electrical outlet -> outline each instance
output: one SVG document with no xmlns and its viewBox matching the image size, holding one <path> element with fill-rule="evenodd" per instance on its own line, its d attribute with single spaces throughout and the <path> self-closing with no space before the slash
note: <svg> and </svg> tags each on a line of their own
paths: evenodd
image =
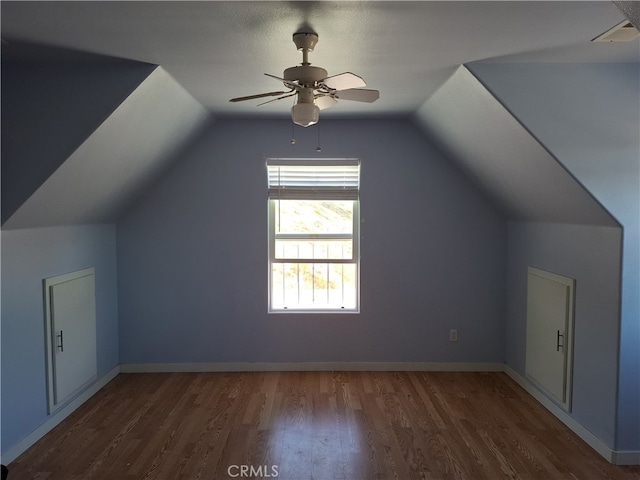
<svg viewBox="0 0 640 480">
<path fill-rule="evenodd" d="M 458 333 L 457 329 L 451 329 L 450 332 L 449 337 L 449 341 L 452 342 L 457 342 L 458 340 Z"/>
</svg>

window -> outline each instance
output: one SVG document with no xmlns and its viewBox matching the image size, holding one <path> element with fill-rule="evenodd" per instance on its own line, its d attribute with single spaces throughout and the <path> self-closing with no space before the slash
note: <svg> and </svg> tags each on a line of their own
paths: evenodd
<svg viewBox="0 0 640 480">
<path fill-rule="evenodd" d="M 360 162 L 356 159 L 269 159 L 267 163 L 269 196 L 269 312 L 359 312 L 359 184 Z"/>
</svg>

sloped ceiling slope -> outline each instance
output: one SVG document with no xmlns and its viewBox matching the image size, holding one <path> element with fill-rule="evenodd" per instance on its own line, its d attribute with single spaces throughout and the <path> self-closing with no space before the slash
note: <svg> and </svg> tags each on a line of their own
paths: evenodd
<svg viewBox="0 0 640 480">
<path fill-rule="evenodd" d="M 95 130 L 157 66 L 149 64 L 36 44 L 12 42 L 2 44 L 2 172 L 2 223 L 6 221 L 35 191 Z"/>
<path fill-rule="evenodd" d="M 416 113 L 416 119 L 451 155 L 474 180 L 490 194 L 513 220 L 609 226 L 620 226 L 612 216 L 554 157 L 465 67 L 461 66 L 452 76 Z"/>
<path fill-rule="evenodd" d="M 207 124 L 208 112 L 196 101 L 161 67 L 157 67 L 69 157 L 3 225 L 3 229 L 11 229 L 66 225 L 115 222 L 124 208 L 161 172 L 176 152 Z"/>
<path fill-rule="evenodd" d="M 610 61 L 637 61 L 637 45 L 590 43 L 590 39 L 619 22 L 624 16 L 612 2 L 475 2 L 283 2 L 24 2 L 2 1 L 2 36 L 11 45 L 17 41 L 40 43 L 161 66 L 105 122 L 81 145 L 74 139 L 72 150 L 61 156 L 35 180 L 3 212 L 3 228 L 114 220 L 133 195 L 163 167 L 168 157 L 201 125 L 208 109 L 216 115 L 289 116 L 290 103 L 276 102 L 257 108 L 253 102 L 229 103 L 231 97 L 273 90 L 278 84 L 261 73 L 276 73 L 301 61 L 290 39 L 294 30 L 317 30 L 321 39 L 312 56 L 313 64 L 325 66 L 331 74 L 350 70 L 366 77 L 370 87 L 381 90 L 381 99 L 373 105 L 346 101 L 322 114 L 323 119 L 351 116 L 416 115 L 427 129 L 461 151 L 470 143 L 464 136 L 470 134 L 474 144 L 481 133 L 474 134 L 470 124 L 464 135 L 452 117 L 466 117 L 465 106 L 447 91 L 463 89 L 458 71 L 445 86 L 437 90 L 461 64 L 496 58 L 518 61 L 592 61 L 605 57 Z M 563 188 L 571 177 L 559 166 L 546 168 L 544 176 L 559 173 L 564 181 L 545 181 L 539 175 L 523 190 L 524 174 L 510 171 L 505 163 L 491 163 L 489 154 L 485 163 L 470 162 L 466 171 L 484 180 L 487 190 L 495 190 L 505 206 L 516 203 L 511 210 L 517 218 L 572 219 L 576 222 L 601 222 L 607 213 L 579 186 L 567 187 L 582 199 L 578 206 L 554 205 L 559 196 L 541 198 L 555 188 Z M 465 97 L 482 96 L 469 102 L 496 102 L 486 91 L 474 85 Z M 30 165 L 17 162 L 16 174 L 7 178 L 31 177 Z M 512 118 L 501 125 L 508 130 L 519 122 Z M 486 138 L 479 143 L 489 148 L 495 138 Z M 161 74 L 170 82 L 161 88 L 158 84 Z M 70 130 L 62 127 L 57 138 L 69 135 Z M 47 106 L 41 110 L 56 113 L 56 107 Z M 477 112 L 480 122 L 488 117 Z M 547 153 L 543 162 L 553 157 Z"/>
</svg>

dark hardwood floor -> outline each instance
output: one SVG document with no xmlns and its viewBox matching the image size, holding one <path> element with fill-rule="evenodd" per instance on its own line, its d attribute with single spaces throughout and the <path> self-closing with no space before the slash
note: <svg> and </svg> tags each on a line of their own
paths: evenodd
<svg viewBox="0 0 640 480">
<path fill-rule="evenodd" d="M 37 479 L 42 480 L 136 480 L 153 479 L 206 480 L 256 478 L 287 480 L 496 479 L 640 479 L 640 467 L 615 467 L 604 460 L 506 375 L 501 373 L 380 372 L 263 372 L 237 373 L 121 374 L 9 466 L 9 480 Z"/>
</svg>

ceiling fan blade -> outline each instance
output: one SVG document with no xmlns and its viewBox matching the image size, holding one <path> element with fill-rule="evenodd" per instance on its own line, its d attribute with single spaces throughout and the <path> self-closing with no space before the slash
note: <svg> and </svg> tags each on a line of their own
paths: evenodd
<svg viewBox="0 0 640 480">
<path fill-rule="evenodd" d="M 264 75 L 281 81 L 286 87 L 293 89 L 298 88 L 301 86 L 296 83 L 274 75 L 266 73 L 264 73 Z"/>
<path fill-rule="evenodd" d="M 320 108 L 318 109 L 323 110 L 331 107 L 337 104 L 338 103 L 336 99 L 328 95 L 322 95 L 315 98 L 315 104 Z"/>
<path fill-rule="evenodd" d="M 274 92 L 271 92 L 253 95 L 241 97 L 233 98 L 228 101 L 232 102 L 237 102 L 255 99 L 271 96 L 281 95 L 286 93 L 288 92 L 282 91 L 278 91 Z"/>
<path fill-rule="evenodd" d="M 349 72 L 343 73 L 325 78 L 322 82 L 325 86 L 331 89 L 338 90 L 338 91 L 343 90 L 357 88 L 366 86 L 365 81 L 360 77 L 354 74 Z"/>
<path fill-rule="evenodd" d="M 273 102 L 286 98 L 293 96 L 297 94 L 297 92 L 292 92 L 294 93 L 289 93 L 285 95 L 283 95 L 277 98 L 269 100 L 265 102 L 259 104 L 256 106 L 260 106 Z M 284 93 L 286 92 L 281 92 Z"/>
<path fill-rule="evenodd" d="M 348 89 L 336 92 L 335 93 L 336 98 L 343 100 L 347 100 L 371 103 L 375 101 L 379 98 L 379 90 L 361 89 Z"/>
</svg>

